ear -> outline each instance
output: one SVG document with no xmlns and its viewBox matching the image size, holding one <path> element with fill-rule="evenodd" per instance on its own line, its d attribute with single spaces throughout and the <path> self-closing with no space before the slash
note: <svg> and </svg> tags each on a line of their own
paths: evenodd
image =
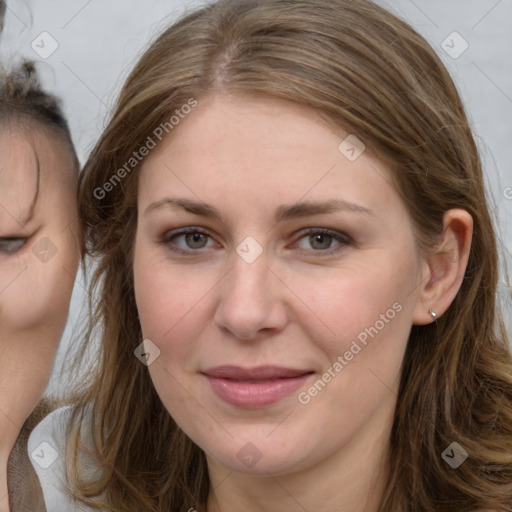
<svg viewBox="0 0 512 512">
<path fill-rule="evenodd" d="M 431 253 L 424 261 L 424 268 L 421 288 L 419 292 L 419 298 L 414 310 L 413 321 L 414 325 L 425 325 L 433 322 L 434 320 L 429 311 L 434 311 L 438 317 L 445 313 L 453 301 L 462 283 L 468 263 L 471 246 L 473 230 L 473 218 L 467 211 L 460 209 L 452 209 L 445 213 L 443 221 L 443 230 L 438 244 Z"/>
</svg>

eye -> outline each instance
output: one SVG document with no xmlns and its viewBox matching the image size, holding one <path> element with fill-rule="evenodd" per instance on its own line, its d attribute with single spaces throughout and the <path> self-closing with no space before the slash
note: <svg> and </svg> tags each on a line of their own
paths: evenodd
<svg viewBox="0 0 512 512">
<path fill-rule="evenodd" d="M 170 250 L 183 253 L 211 247 L 215 244 L 209 234 L 197 228 L 191 227 L 183 230 L 167 233 L 162 240 L 162 243 L 168 246 Z"/>
<path fill-rule="evenodd" d="M 305 236 L 302 236 L 296 244 L 302 249 L 311 250 L 318 252 L 333 252 L 343 247 L 352 243 L 352 240 L 348 236 L 338 232 L 326 229 L 310 229 Z"/>
<path fill-rule="evenodd" d="M 13 254 L 17 252 L 24 246 L 28 239 L 29 238 L 7 237 L 0 237 L 0 252 L 8 254 Z"/>
</svg>

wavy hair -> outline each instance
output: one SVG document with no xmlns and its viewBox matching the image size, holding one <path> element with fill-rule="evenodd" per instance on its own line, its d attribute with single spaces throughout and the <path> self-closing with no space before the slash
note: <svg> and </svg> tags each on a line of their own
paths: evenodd
<svg viewBox="0 0 512 512">
<path fill-rule="evenodd" d="M 143 339 L 134 297 L 132 258 L 136 227 L 138 166 L 99 200 L 98 192 L 163 121 L 192 97 L 200 99 L 211 93 L 250 94 L 283 99 L 313 108 L 330 124 L 341 127 L 363 140 L 368 150 L 392 170 L 395 186 L 409 212 L 419 250 L 427 255 L 437 243 L 446 210 L 461 208 L 471 213 L 474 221 L 473 243 L 464 281 L 448 311 L 435 324 L 412 327 L 404 361 L 389 450 L 390 474 L 379 512 L 467 512 L 483 508 L 512 509 L 512 359 L 504 323 L 496 297 L 499 269 L 497 241 L 486 197 L 481 162 L 462 101 L 446 68 L 428 42 L 406 23 L 368 0 L 221 0 L 184 16 L 159 36 L 144 53 L 124 84 L 110 121 L 93 150 L 80 177 L 79 204 L 85 257 L 95 263 L 90 284 L 90 320 L 84 347 L 96 336 L 102 346 L 75 401 L 68 442 L 68 475 L 70 488 L 78 501 L 95 509 L 114 511 L 187 510 L 191 505 L 204 512 L 210 483 L 204 454 L 173 421 L 158 397 L 146 368 L 132 354 Z M 456 439 L 470 455 L 456 472 L 442 460 L 441 452 Z M 83 469 L 90 460 L 100 469 L 92 473 Z"/>
</svg>

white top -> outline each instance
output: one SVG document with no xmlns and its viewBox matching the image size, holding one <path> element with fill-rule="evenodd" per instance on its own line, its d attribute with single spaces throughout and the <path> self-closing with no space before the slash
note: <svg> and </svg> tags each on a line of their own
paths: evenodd
<svg viewBox="0 0 512 512">
<path fill-rule="evenodd" d="M 66 472 L 64 455 L 67 420 L 70 412 L 70 407 L 63 407 L 54 411 L 44 418 L 34 429 L 30 435 L 28 442 L 28 451 L 30 459 L 39 479 L 44 496 L 47 512 L 80 512 L 88 510 L 83 506 L 79 506 L 73 503 L 66 492 L 64 476 Z"/>
</svg>

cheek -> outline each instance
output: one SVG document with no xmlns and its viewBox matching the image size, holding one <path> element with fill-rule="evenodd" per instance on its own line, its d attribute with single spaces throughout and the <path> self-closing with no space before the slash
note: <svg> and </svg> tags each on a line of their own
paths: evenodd
<svg viewBox="0 0 512 512">
<path fill-rule="evenodd" d="M 20 331 L 34 331 L 40 329 L 50 330 L 59 340 L 67 318 L 69 309 L 69 305 L 78 263 L 78 256 L 65 248 L 61 242 L 55 245 L 57 251 L 48 262 L 44 262 L 37 258 L 31 250 L 5 265 L 0 268 L 0 289 L 4 290 L 0 295 L 0 316 L 2 320 L 2 331 L 9 330 L 13 334 Z"/>
<path fill-rule="evenodd" d="M 362 265 L 340 273 L 338 279 L 332 279 L 329 286 L 317 287 L 314 294 L 310 292 L 311 303 L 329 329 L 318 330 L 309 333 L 310 339 L 314 340 L 325 355 L 323 373 L 313 385 L 302 390 L 299 401 L 310 412 L 315 409 L 320 415 L 326 410 L 332 411 L 341 410 L 348 412 L 349 420 L 345 414 L 334 415 L 333 420 L 337 428 L 345 429 L 349 423 L 365 423 L 391 389 L 395 389 L 399 381 L 401 366 L 411 327 L 415 300 L 414 283 L 418 268 L 412 252 L 408 258 L 400 258 L 390 253 L 389 257 L 380 256 L 378 265 Z M 307 282 L 302 290 L 307 293 Z"/>
<path fill-rule="evenodd" d="M 0 362 L 0 375 L 9 375 L 9 380 L 1 383 L 1 398 L 7 410 L 12 409 L 21 422 L 36 403 L 41 393 L 45 388 L 57 348 L 66 324 L 73 285 L 78 262 L 78 254 L 73 244 L 67 249 L 57 236 L 52 236 L 59 250 L 46 263 L 37 258 L 29 246 L 27 251 L 15 258 L 4 259 L 0 267 L 0 288 L 4 282 L 9 284 L 0 295 L 0 340 L 3 356 Z M 9 396 L 16 397 L 16 403 L 7 403 Z"/>
<path fill-rule="evenodd" d="M 184 360 L 193 352 L 194 344 L 191 340 L 197 339 L 204 325 L 204 299 L 208 291 L 213 285 L 214 281 L 206 276 L 203 280 L 197 270 L 190 270 L 174 267 L 164 260 L 161 255 L 157 255 L 146 249 L 140 251 L 136 243 L 134 259 L 134 280 L 135 298 L 143 336 L 149 339 L 159 347 L 163 360 L 168 358 L 172 361 Z"/>
<path fill-rule="evenodd" d="M 148 368 L 154 387 L 165 407 L 180 427 L 190 429 L 190 422 L 204 425 L 203 411 L 197 407 L 197 392 L 190 387 L 190 380 L 184 376 L 198 356 L 197 340 L 204 329 L 204 304 L 201 300 L 208 288 L 203 288 L 199 279 L 188 279 L 180 272 L 154 257 L 146 251 L 139 251 L 136 245 L 134 260 L 134 279 L 135 297 L 143 338 L 151 340 L 160 350 L 159 356 Z"/>
<path fill-rule="evenodd" d="M 342 269 L 337 269 L 319 280 L 315 280 L 313 286 L 312 279 L 298 276 L 294 278 L 294 291 L 308 308 L 298 321 L 309 330 L 309 338 L 322 340 L 326 352 L 332 356 L 349 350 L 353 340 L 358 339 L 364 344 L 365 341 L 390 337 L 395 339 L 401 332 L 403 337 L 410 325 L 414 295 L 411 284 L 417 268 L 412 258 L 397 265 L 390 256 L 387 261 L 383 254 L 367 259 L 381 261 L 379 265 L 362 262 Z"/>
</svg>

